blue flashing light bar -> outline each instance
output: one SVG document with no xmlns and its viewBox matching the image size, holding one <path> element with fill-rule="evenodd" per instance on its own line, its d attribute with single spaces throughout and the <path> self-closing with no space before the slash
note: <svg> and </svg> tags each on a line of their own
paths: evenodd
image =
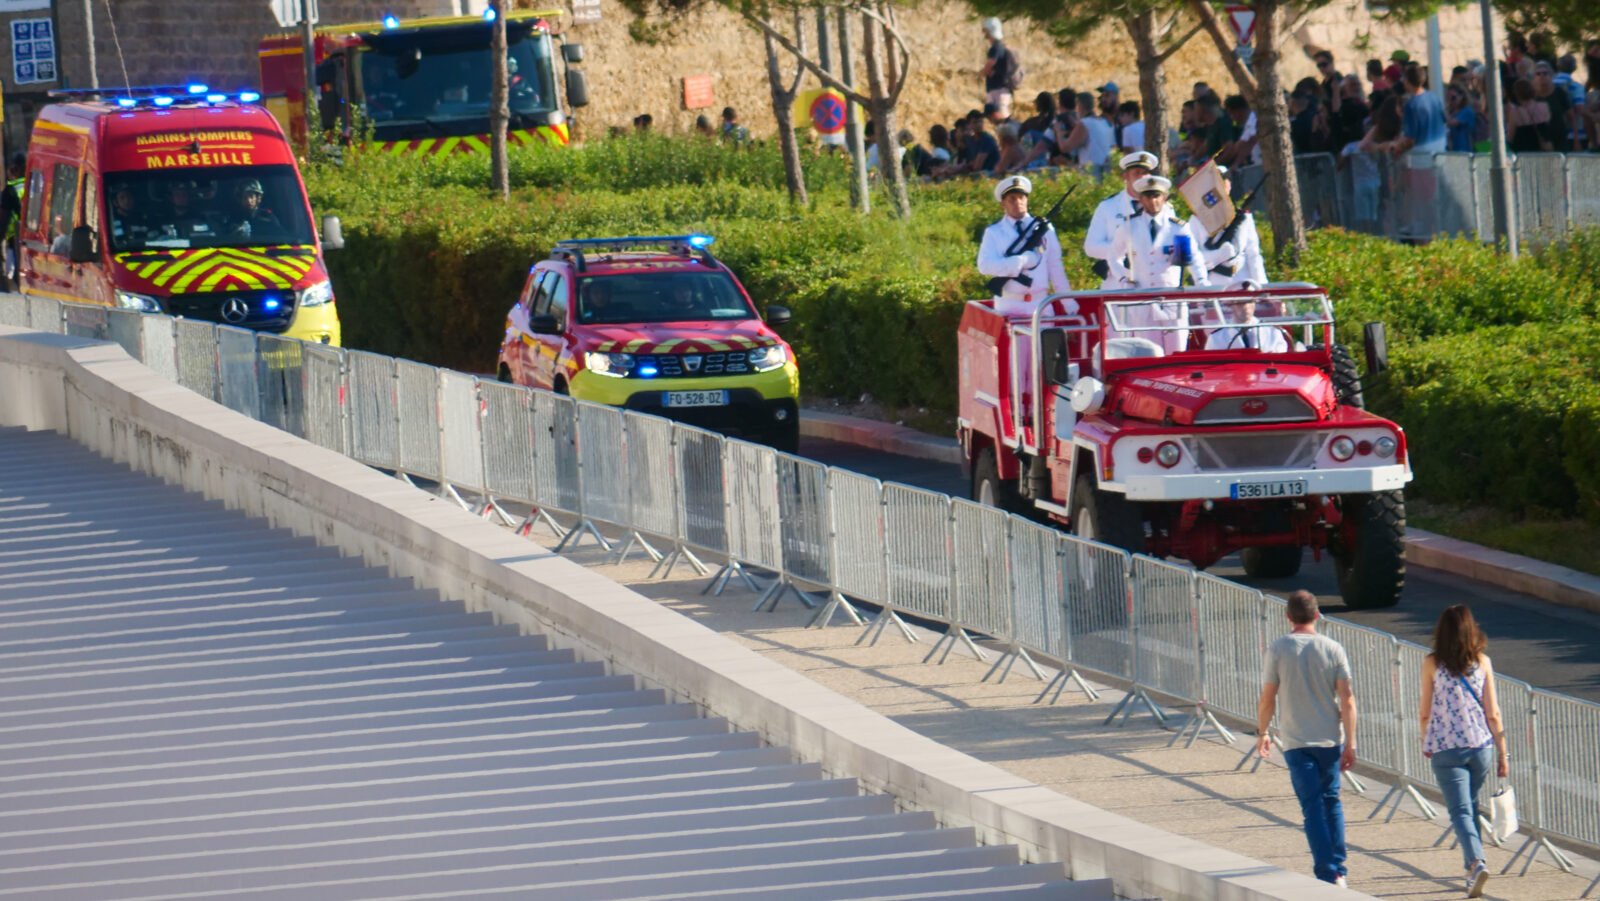
<svg viewBox="0 0 1600 901">
<path fill-rule="evenodd" d="M 117 105 L 122 108 L 127 109 L 135 107 L 138 102 L 135 98 L 129 97 L 120 97 L 116 99 Z"/>
<path fill-rule="evenodd" d="M 192 95 L 197 95 L 206 94 L 209 90 L 207 85 L 200 83 L 192 83 L 187 86 L 188 93 Z"/>
<path fill-rule="evenodd" d="M 152 98 L 152 104 L 158 107 L 169 107 L 174 103 L 173 98 L 166 96 L 157 96 Z"/>
<path fill-rule="evenodd" d="M 385 29 L 395 29 L 399 27 L 400 21 L 397 17 L 391 14 L 384 17 L 382 22 Z"/>
<path fill-rule="evenodd" d="M 280 306 L 280 301 L 275 298 L 268 297 L 263 304 L 264 308 L 268 310 L 277 310 Z"/>
<path fill-rule="evenodd" d="M 486 7 L 483 13 L 483 19 L 487 22 L 493 22 L 496 18 L 496 10 L 492 7 Z"/>
<path fill-rule="evenodd" d="M 209 103 L 215 104 L 224 102 L 228 99 L 227 95 L 218 93 L 213 93 L 211 94 L 207 94 L 205 99 Z"/>
<path fill-rule="evenodd" d="M 687 242 L 690 246 L 698 249 L 702 249 L 714 243 L 715 237 L 701 234 L 689 235 Z"/>
<path fill-rule="evenodd" d="M 239 93 L 238 98 L 241 103 L 253 103 L 260 100 L 261 96 L 259 92 L 249 91 Z"/>
</svg>

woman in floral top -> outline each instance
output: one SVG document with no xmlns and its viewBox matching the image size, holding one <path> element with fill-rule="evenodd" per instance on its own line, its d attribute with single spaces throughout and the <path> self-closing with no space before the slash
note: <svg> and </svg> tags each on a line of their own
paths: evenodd
<svg viewBox="0 0 1600 901">
<path fill-rule="evenodd" d="M 1445 801 L 1465 860 L 1467 897 L 1480 898 L 1489 875 L 1477 826 L 1476 801 L 1492 763 L 1501 779 L 1508 775 L 1508 758 L 1490 658 L 1484 653 L 1488 642 L 1466 605 L 1454 605 L 1442 612 L 1433 633 L 1433 652 L 1424 660 L 1421 711 L 1424 756 L 1429 759 Z"/>
</svg>

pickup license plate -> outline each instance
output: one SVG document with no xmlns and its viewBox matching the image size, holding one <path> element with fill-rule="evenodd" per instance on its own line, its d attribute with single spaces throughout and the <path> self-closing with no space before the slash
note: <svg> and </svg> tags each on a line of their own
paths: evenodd
<svg viewBox="0 0 1600 901">
<path fill-rule="evenodd" d="M 1307 490 L 1307 483 L 1303 480 L 1250 483 L 1234 483 L 1230 489 L 1230 497 L 1235 500 L 1264 499 L 1304 496 Z"/>
<path fill-rule="evenodd" d="M 719 406 L 727 405 L 729 401 L 729 393 L 725 390 L 703 390 L 699 391 L 674 391 L 664 392 L 663 405 L 669 408 Z"/>
</svg>

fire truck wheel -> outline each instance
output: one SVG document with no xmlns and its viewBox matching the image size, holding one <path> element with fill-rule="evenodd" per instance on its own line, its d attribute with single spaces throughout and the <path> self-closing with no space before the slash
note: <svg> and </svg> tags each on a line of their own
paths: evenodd
<svg viewBox="0 0 1600 901">
<path fill-rule="evenodd" d="M 1392 606 L 1398 602 L 1403 587 L 1406 567 L 1404 553 L 1405 509 L 1402 491 L 1391 491 L 1364 495 L 1344 495 L 1340 498 L 1343 514 L 1349 527 L 1345 545 L 1334 549 L 1335 568 L 1341 594 L 1346 604 L 1355 609 L 1372 609 Z"/>
<path fill-rule="evenodd" d="M 1241 551 L 1241 560 L 1244 571 L 1249 576 L 1259 578 L 1283 578 L 1293 576 L 1301 569 L 1302 549 L 1298 546 L 1267 546 L 1246 548 Z"/>
<path fill-rule="evenodd" d="M 1332 378 L 1339 404 L 1364 410 L 1364 395 L 1360 375 L 1350 349 L 1345 345 L 1334 345 L 1331 352 L 1333 369 Z"/>
<path fill-rule="evenodd" d="M 1073 534 L 1134 553 L 1144 553 L 1146 546 L 1142 514 L 1137 505 L 1127 500 L 1124 496 L 1100 490 L 1091 475 L 1079 475 L 1074 485 L 1071 526 Z"/>
<path fill-rule="evenodd" d="M 992 447 L 985 447 L 979 451 L 974 463 L 971 490 L 971 497 L 977 503 L 1015 513 L 1022 509 L 1021 499 L 1015 486 L 999 478 L 995 452 Z"/>
</svg>

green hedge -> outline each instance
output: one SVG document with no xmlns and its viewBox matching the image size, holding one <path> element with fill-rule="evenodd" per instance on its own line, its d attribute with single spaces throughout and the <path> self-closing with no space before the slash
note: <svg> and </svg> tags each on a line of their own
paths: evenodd
<svg viewBox="0 0 1600 901">
<path fill-rule="evenodd" d="M 990 182 L 976 180 L 913 186 L 914 219 L 906 223 L 889 218 L 882 195 L 867 218 L 849 210 L 843 156 L 805 154 L 812 203 L 804 209 L 789 204 L 775 147 L 733 149 L 713 142 L 644 136 L 595 143 L 584 149 L 517 148 L 512 155 L 513 200 L 506 204 L 486 199 L 487 159 L 473 154 L 439 158 L 352 153 L 341 166 L 309 166 L 307 180 L 317 212 L 341 214 L 348 247 L 329 256 L 348 345 L 472 371 L 492 370 L 505 315 L 529 268 L 560 238 L 701 231 L 717 236 L 714 251 L 736 271 L 758 305 L 784 304 L 795 313 L 786 335 L 796 349 L 807 394 L 852 398 L 866 392 L 885 404 L 954 412 L 955 332 L 964 300 L 985 293 L 974 263 L 977 239 L 996 215 Z M 1512 511 L 1583 512 L 1600 520 L 1600 367 L 1591 345 L 1600 310 L 1600 231 L 1581 232 L 1514 263 L 1473 241 L 1441 241 L 1417 248 L 1336 230 L 1317 231 L 1297 270 L 1268 269 L 1281 280 L 1309 280 L 1330 289 L 1344 341 L 1359 341 L 1361 323 L 1380 320 L 1388 326 L 1393 368 L 1370 383 L 1369 403 L 1407 428 L 1420 493 L 1443 500 L 1490 503 Z M 1040 208 L 1076 184 L 1057 221 L 1074 284 L 1094 284 L 1085 256 L 1075 252 L 1095 204 L 1114 188 L 1071 175 L 1038 183 L 1034 199 Z"/>
</svg>

